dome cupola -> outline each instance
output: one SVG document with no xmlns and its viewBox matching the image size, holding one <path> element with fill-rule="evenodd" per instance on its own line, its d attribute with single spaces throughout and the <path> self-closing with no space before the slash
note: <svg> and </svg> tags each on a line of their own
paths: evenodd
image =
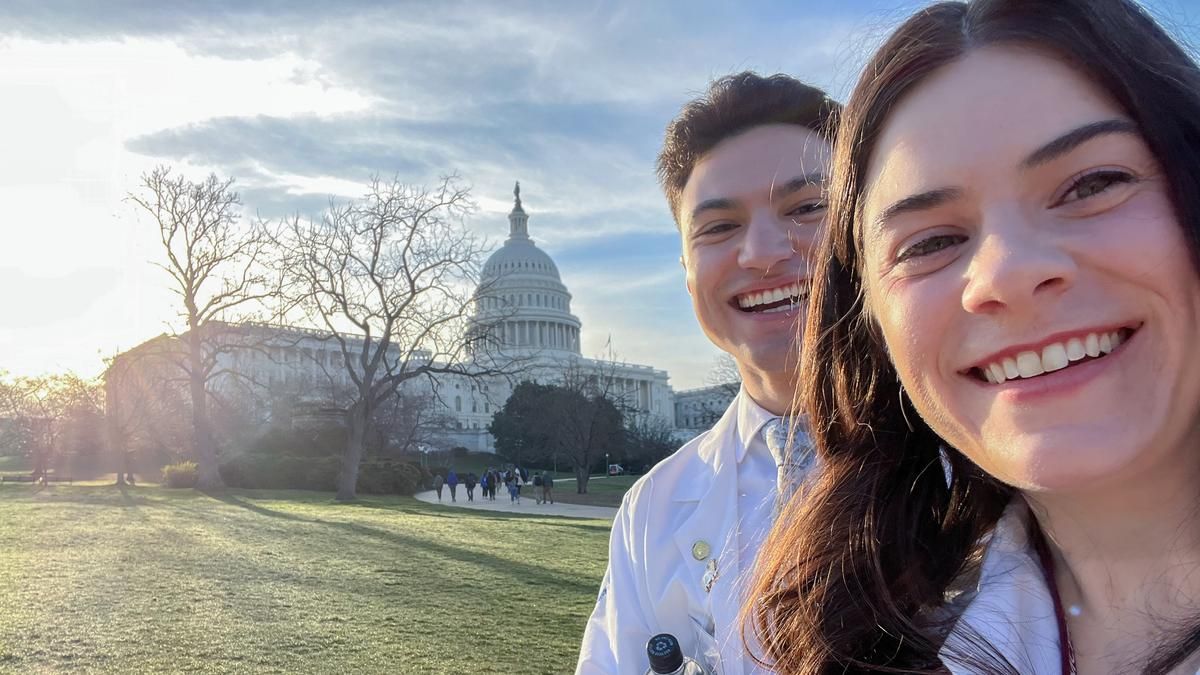
<svg viewBox="0 0 1200 675">
<path fill-rule="evenodd" d="M 487 342 L 492 346 L 504 350 L 563 351 L 579 354 L 579 331 L 582 323 L 570 311 L 571 296 L 561 279 L 558 268 L 548 254 L 541 250 L 528 235 L 528 215 L 522 207 L 519 181 L 514 188 L 514 205 L 509 215 L 509 235 L 504 244 L 489 257 L 483 267 L 480 286 L 476 295 L 476 321 L 480 324 L 493 324 L 492 332 L 499 333 Z"/>
</svg>

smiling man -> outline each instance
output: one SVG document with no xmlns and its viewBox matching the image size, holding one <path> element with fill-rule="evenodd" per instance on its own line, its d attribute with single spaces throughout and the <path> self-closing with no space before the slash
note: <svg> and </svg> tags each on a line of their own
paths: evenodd
<svg viewBox="0 0 1200 675">
<path fill-rule="evenodd" d="M 609 564 L 595 609 L 587 625 L 576 673 L 644 673 L 649 665 L 645 645 L 654 634 L 672 633 L 685 653 L 711 672 L 733 675 L 761 672 L 744 649 L 739 615 L 746 578 L 776 512 L 778 498 L 793 487 L 804 467 L 803 443 L 784 443 L 804 434 L 788 432 L 796 386 L 798 328 L 803 324 L 810 257 L 826 215 L 823 186 L 830 162 L 830 135 L 839 106 L 822 92 L 781 74 L 764 78 L 749 72 L 718 79 L 703 96 L 689 103 L 668 127 L 658 162 L 659 177 L 681 234 L 685 279 L 699 323 L 711 341 L 734 358 L 743 381 L 741 391 L 715 426 L 656 466 L 629 490 L 612 527 Z"/>
</svg>

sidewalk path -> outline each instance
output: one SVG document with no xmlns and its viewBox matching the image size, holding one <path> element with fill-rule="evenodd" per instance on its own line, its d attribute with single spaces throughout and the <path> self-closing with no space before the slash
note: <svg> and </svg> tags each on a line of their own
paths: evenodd
<svg viewBox="0 0 1200 675">
<path fill-rule="evenodd" d="M 537 504 L 532 492 L 523 496 L 519 504 L 510 502 L 508 495 L 497 493 L 496 501 L 480 500 L 480 491 L 477 487 L 475 501 L 467 501 L 465 486 L 460 484 L 458 490 L 458 498 L 456 502 L 451 501 L 448 487 L 443 489 L 443 499 L 439 502 L 436 491 L 431 490 L 417 493 L 415 498 L 426 503 L 472 509 L 533 515 L 612 520 L 615 516 L 617 509 L 612 507 L 593 506 L 562 503 Z"/>
</svg>

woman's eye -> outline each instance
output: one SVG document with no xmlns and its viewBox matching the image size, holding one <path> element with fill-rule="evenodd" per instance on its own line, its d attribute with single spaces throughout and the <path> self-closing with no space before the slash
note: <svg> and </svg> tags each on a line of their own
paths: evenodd
<svg viewBox="0 0 1200 675">
<path fill-rule="evenodd" d="M 822 201 L 808 202 L 799 205 L 788 211 L 785 215 L 793 219 L 801 218 L 815 214 L 825 210 L 827 205 L 825 201 L 821 200 Z"/>
<path fill-rule="evenodd" d="M 896 263 L 901 263 L 914 258 L 928 256 L 950 247 L 966 241 L 966 236 L 957 234 L 949 234 L 947 235 L 935 235 L 917 242 L 900 251 L 896 258 Z"/>
<path fill-rule="evenodd" d="M 1107 191 L 1114 185 L 1134 182 L 1134 176 L 1124 171 L 1105 170 L 1091 173 L 1077 179 L 1067 190 L 1060 203 L 1067 203 L 1087 199 Z"/>
</svg>

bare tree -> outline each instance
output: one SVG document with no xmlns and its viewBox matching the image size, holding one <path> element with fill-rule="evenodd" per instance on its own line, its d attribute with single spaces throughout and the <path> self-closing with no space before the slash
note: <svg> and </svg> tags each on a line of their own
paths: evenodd
<svg viewBox="0 0 1200 675">
<path fill-rule="evenodd" d="M 65 373 L 33 377 L 17 377 L 0 382 L 0 414 L 17 424 L 17 436 L 24 452 L 33 458 L 33 478 L 45 480 L 55 459 L 64 455 L 64 436 L 70 432 L 73 423 L 88 418 L 98 418 L 102 403 L 102 393 L 97 384 L 72 373 Z"/>
<path fill-rule="evenodd" d="M 453 426 L 454 420 L 437 400 L 431 390 L 418 390 L 400 386 L 395 395 L 382 402 L 376 410 L 371 426 L 377 438 L 376 445 L 383 454 L 419 452 L 423 447 L 445 446 L 447 433 Z"/>
<path fill-rule="evenodd" d="M 733 357 L 727 353 L 722 353 L 715 359 L 712 367 L 706 377 L 706 384 L 719 388 L 728 395 L 730 399 L 737 395 L 741 385 L 741 374 Z"/>
<path fill-rule="evenodd" d="M 695 401 L 699 426 L 707 428 L 716 423 L 725 412 L 729 404 L 737 395 L 741 386 L 741 374 L 733 357 L 725 352 L 714 359 L 713 365 L 705 379 L 707 389 L 711 394 Z"/>
<path fill-rule="evenodd" d="M 136 456 L 153 452 L 176 454 L 189 446 L 191 441 L 190 425 L 186 420 L 189 408 L 176 361 L 178 350 L 170 336 L 161 336 L 133 350 L 107 359 L 103 376 L 106 435 L 118 485 L 132 483 Z"/>
<path fill-rule="evenodd" d="M 593 360 L 586 366 L 578 360 L 567 364 L 562 373 L 561 383 L 564 388 L 576 395 L 562 399 L 571 409 L 562 412 L 561 418 L 562 433 L 566 439 L 562 446 L 572 463 L 576 475 L 577 493 L 586 494 L 592 464 L 603 454 L 610 454 L 621 446 L 619 433 L 627 418 L 641 414 L 634 403 L 633 394 L 618 387 L 617 371 L 620 361 L 610 338 L 599 358 Z"/>
<path fill-rule="evenodd" d="M 297 306 L 309 322 L 325 329 L 342 354 L 335 367 L 343 367 L 352 384 L 347 409 L 348 436 L 337 483 L 337 500 L 355 500 L 357 478 L 368 428 L 379 406 L 396 395 L 399 386 L 416 378 L 451 374 L 477 378 L 514 372 L 518 362 L 481 346 L 498 344 L 489 327 L 471 321 L 486 245 L 464 227 L 464 218 L 475 209 L 468 192 L 453 176 L 431 189 L 373 179 L 364 198 L 341 204 L 333 202 L 320 220 L 303 221 L 297 216 L 286 222 L 279 242 L 285 303 Z"/>
<path fill-rule="evenodd" d="M 199 468 L 197 487 L 208 491 L 224 487 L 218 470 L 217 448 L 209 415 L 209 398 L 213 381 L 224 372 L 219 366 L 219 355 L 241 348 L 242 333 L 228 330 L 229 324 L 248 320 L 271 292 L 262 266 L 269 241 L 262 223 L 242 224 L 240 196 L 232 190 L 233 179 L 219 179 L 214 173 L 198 183 L 172 174 L 170 168 L 161 166 L 142 176 L 140 189 L 127 197 L 153 220 L 159 231 L 164 261 L 155 263 L 171 277 L 171 290 L 178 296 L 180 325 L 175 327 L 179 350 L 173 360 L 186 377 L 191 409 L 192 450 Z"/>
</svg>

